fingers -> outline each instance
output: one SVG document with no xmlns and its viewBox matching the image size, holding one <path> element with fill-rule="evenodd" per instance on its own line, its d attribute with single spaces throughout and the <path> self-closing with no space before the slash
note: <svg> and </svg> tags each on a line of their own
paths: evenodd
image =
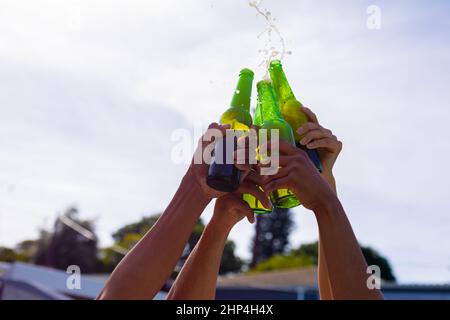
<svg viewBox="0 0 450 320">
<path fill-rule="evenodd" d="M 250 209 L 248 210 L 247 211 L 246 215 L 248 222 L 249 220 L 249 223 L 253 224 L 255 221 L 255 215 L 253 211 L 248 207 L 248 205 L 246 206 Z"/>
<path fill-rule="evenodd" d="M 277 151 L 281 154 L 288 155 L 286 156 L 295 155 L 300 150 L 290 143 L 283 140 L 279 140 L 279 150 L 275 150 L 272 150 L 272 145 L 271 141 L 267 142 L 267 143 L 260 146 L 260 152 L 266 152 L 270 151 L 274 156 L 274 152 L 277 153 Z M 263 156 L 267 158 L 267 155 Z"/>
<path fill-rule="evenodd" d="M 306 107 L 302 107 L 301 110 L 308 118 L 309 120 L 310 121 L 317 124 L 319 123 L 317 117 L 310 109 Z"/>
<path fill-rule="evenodd" d="M 264 177 L 268 176 L 272 176 L 275 174 L 277 174 L 280 169 L 280 167 L 286 167 L 295 162 L 298 155 L 290 156 L 284 156 L 282 155 L 278 157 L 278 165 L 275 169 L 276 169 L 272 175 L 272 172 L 266 170 L 266 174 L 262 175 L 262 170 L 263 168 L 267 169 L 271 167 L 272 165 L 272 161 L 265 163 L 258 163 L 258 164 L 254 166 L 255 171 L 260 175 L 260 180 L 261 178 L 264 182 Z M 299 151 L 303 152 L 305 151 L 301 150 Z"/>
<path fill-rule="evenodd" d="M 289 176 L 286 176 L 281 178 L 273 180 L 270 182 L 266 184 L 265 183 L 264 190 L 265 194 L 268 196 L 272 191 L 280 189 L 286 189 L 291 187 L 291 180 Z"/>
<path fill-rule="evenodd" d="M 247 181 L 257 185 L 262 186 L 262 185 L 264 181 L 263 177 L 256 171 L 253 170 L 248 173 L 249 174 L 245 177 L 245 181 Z"/>
<path fill-rule="evenodd" d="M 203 148 L 212 144 L 215 144 L 216 140 L 216 139 L 221 138 L 225 136 L 228 129 L 230 129 L 230 125 L 221 125 L 217 123 L 211 123 L 208 127 L 208 128 L 199 140 L 199 144 L 197 144 Z"/>
<path fill-rule="evenodd" d="M 242 194 L 246 193 L 251 194 L 258 199 L 265 208 L 272 208 L 272 204 L 269 199 L 267 195 L 263 192 L 259 186 L 247 181 L 244 181 L 240 186 L 236 194 Z"/>
<path fill-rule="evenodd" d="M 287 177 L 290 173 L 290 169 L 288 168 L 283 168 L 279 169 L 277 174 L 271 175 L 267 175 L 262 177 L 263 182 L 262 186 L 265 188 L 266 185 L 272 181 L 282 178 Z"/>
<path fill-rule="evenodd" d="M 255 222 L 255 218 L 253 212 L 247 203 L 243 200 L 242 199 L 242 195 L 238 194 L 233 194 L 234 199 L 235 206 L 234 204 L 234 209 L 239 211 L 241 213 L 246 216 L 248 221 L 252 224 Z"/>
<path fill-rule="evenodd" d="M 319 129 L 315 129 L 310 131 L 306 133 L 302 139 L 300 140 L 300 144 L 305 145 L 315 140 L 331 137 L 332 136 L 331 131 L 321 128 Z"/>
<path fill-rule="evenodd" d="M 228 130 L 232 127 L 228 124 L 220 124 L 213 122 L 215 123 L 211 123 L 208 127 L 208 131 L 210 129 L 216 129 L 221 130 L 224 136 L 226 134 L 226 130 Z"/>
<path fill-rule="evenodd" d="M 298 128 L 296 132 L 300 135 L 302 136 L 306 134 L 310 131 L 312 130 L 323 129 L 318 123 L 308 122 L 304 124 L 299 128 Z"/>
<path fill-rule="evenodd" d="M 306 145 L 308 149 L 312 149 L 323 148 L 333 153 L 338 152 L 342 149 L 342 142 L 340 142 L 335 136 L 331 137 L 315 140 L 311 142 Z"/>
<path fill-rule="evenodd" d="M 253 211 L 251 209 L 246 202 L 242 200 L 242 195 L 237 193 L 231 193 L 233 194 L 228 194 L 222 198 L 219 199 L 223 201 L 224 201 L 224 211 L 227 211 L 226 214 L 233 210 L 237 211 L 238 213 L 241 217 L 240 219 L 242 219 L 244 215 L 245 217 L 246 215 L 247 219 L 250 223 L 254 223 L 255 220 Z"/>
<path fill-rule="evenodd" d="M 223 125 L 216 123 L 211 123 L 208 127 L 208 128 L 201 138 L 201 142 L 210 142 L 212 139 L 212 137 L 217 138 L 215 137 L 220 136 L 222 137 L 226 135 L 226 130 L 230 130 L 230 125 L 226 124 L 227 125 Z"/>
</svg>

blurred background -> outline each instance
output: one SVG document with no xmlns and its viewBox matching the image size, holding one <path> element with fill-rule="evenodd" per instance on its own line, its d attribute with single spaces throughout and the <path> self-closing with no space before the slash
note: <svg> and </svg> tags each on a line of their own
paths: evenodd
<svg viewBox="0 0 450 320">
<path fill-rule="evenodd" d="M 192 132 L 191 149 L 200 133 L 228 107 L 241 67 L 254 69 L 258 80 L 264 75 L 264 68 L 259 66 L 266 39 L 257 36 L 267 28 L 264 19 L 244 0 L 127 1 L 105 0 L 27 1 L 21 0 L 0 0 L 0 262 L 0 294 L 5 298 L 93 298 L 111 270 L 157 219 L 172 197 L 189 163 L 174 161 L 175 130 Z M 443 166 L 450 161 L 450 108 L 450 55 L 448 1 L 360 0 L 340 2 L 329 0 L 263 0 L 259 5 L 270 10 L 291 54 L 282 61 L 297 98 L 316 113 L 322 125 L 332 130 L 345 145 L 335 168 L 338 192 L 369 264 L 380 265 L 387 298 L 450 298 L 450 206 L 449 171 Z M 314 216 L 302 207 L 260 218 L 255 226 L 243 220 L 232 232 L 223 257 L 218 297 L 301 299 L 316 299 L 317 228 Z M 84 290 L 76 291 L 66 289 L 67 266 L 80 265 Z M 174 273 L 174 277 L 212 214 L 212 204 L 199 222 Z M 371 28 L 368 24 L 374 4 L 379 10 L 380 28 Z"/>
</svg>

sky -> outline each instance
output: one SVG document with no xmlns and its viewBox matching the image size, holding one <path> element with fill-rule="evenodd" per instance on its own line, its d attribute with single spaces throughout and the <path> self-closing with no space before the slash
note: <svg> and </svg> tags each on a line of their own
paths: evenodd
<svg viewBox="0 0 450 320">
<path fill-rule="evenodd" d="M 217 120 L 229 104 L 240 68 L 247 67 L 255 70 L 257 80 L 264 75 L 259 51 L 265 43 L 258 36 L 265 28 L 264 21 L 245 0 L 87 1 L 48 1 L 0 0 L 0 246 L 12 246 L 22 240 L 37 237 L 39 228 L 50 227 L 56 216 L 72 205 L 78 206 L 81 218 L 94 219 L 102 246 L 112 244 L 111 233 L 124 224 L 136 221 L 143 216 L 162 212 L 172 197 L 187 167 L 187 163 L 173 163 L 174 131 L 183 129 L 193 133 L 192 144 L 195 140 L 194 129 Z M 361 244 L 373 247 L 388 258 L 399 281 L 403 283 L 450 283 L 450 172 L 443 167 L 450 162 L 450 107 L 450 41 L 450 22 L 446 16 L 450 6 L 447 1 L 400 1 L 263 0 L 262 5 L 271 11 L 292 55 L 287 56 L 282 63 L 298 98 L 316 113 L 322 125 L 332 130 L 345 146 L 336 164 L 335 171 L 339 195 Z M 292 247 L 318 239 L 314 215 L 302 207 L 292 210 L 296 225 L 291 237 Z M 243 221 L 230 233 L 240 256 L 247 258 L 255 227 Z M 381 30 L 367 28 L 367 7 L 377 5 L 381 11 Z M 211 204 L 202 217 L 206 221 L 211 217 Z"/>
</svg>

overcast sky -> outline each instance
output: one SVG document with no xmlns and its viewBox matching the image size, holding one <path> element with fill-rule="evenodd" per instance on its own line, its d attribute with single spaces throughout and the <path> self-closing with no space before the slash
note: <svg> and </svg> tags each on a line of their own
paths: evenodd
<svg viewBox="0 0 450 320">
<path fill-rule="evenodd" d="M 264 72 L 259 68 L 261 41 L 257 36 L 264 28 L 264 22 L 244 0 L 86 1 L 42 1 L 0 0 L 0 245 L 12 246 L 21 240 L 36 237 L 38 228 L 51 225 L 57 214 L 73 203 L 81 209 L 81 218 L 95 218 L 102 245 L 111 244 L 111 232 L 124 224 L 164 210 L 186 169 L 186 164 L 174 164 L 171 159 L 172 133 L 175 129 L 193 130 L 196 121 L 205 125 L 216 120 L 229 104 L 240 68 L 253 68 L 258 79 Z M 450 90 L 450 23 L 447 16 L 450 6 L 447 1 L 405 1 L 263 0 L 263 6 L 269 8 L 292 53 L 284 62 L 285 69 L 299 99 L 315 111 L 323 125 L 331 129 L 345 144 L 336 167 L 338 191 L 361 244 L 372 246 L 388 257 L 399 280 L 403 282 L 450 282 L 450 171 L 445 167 L 450 161 Z M 297 228 L 292 235 L 292 246 L 318 239 L 314 216 L 301 207 L 293 210 Z M 239 255 L 247 258 L 254 227 L 243 221 L 232 231 L 231 238 L 237 242 Z M 381 7 L 381 30 L 369 30 L 366 25 L 368 5 Z M 203 218 L 209 220 L 210 206 Z"/>
</svg>

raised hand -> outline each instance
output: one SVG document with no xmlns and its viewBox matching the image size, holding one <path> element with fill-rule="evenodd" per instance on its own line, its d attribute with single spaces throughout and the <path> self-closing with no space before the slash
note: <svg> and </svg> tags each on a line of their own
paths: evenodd
<svg viewBox="0 0 450 320">
<path fill-rule="evenodd" d="M 297 130 L 297 133 L 301 136 L 300 143 L 310 149 L 317 149 L 323 168 L 324 173 L 331 173 L 336 160 L 342 149 L 343 144 L 332 132 L 332 131 L 321 126 L 315 114 L 309 109 L 305 107 L 302 107 L 302 111 L 306 114 L 310 122 L 306 123 Z"/>
</svg>

